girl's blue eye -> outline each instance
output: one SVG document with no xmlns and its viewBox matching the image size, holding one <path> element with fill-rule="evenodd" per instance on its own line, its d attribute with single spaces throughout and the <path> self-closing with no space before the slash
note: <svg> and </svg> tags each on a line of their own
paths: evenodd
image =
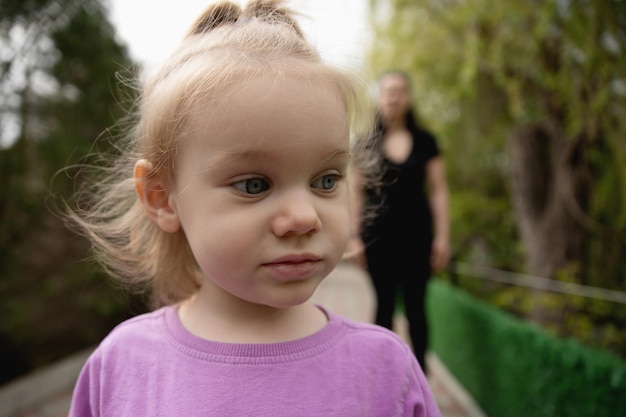
<svg viewBox="0 0 626 417">
<path fill-rule="evenodd" d="M 321 177 L 313 182 L 312 185 L 315 188 L 319 188 L 326 191 L 332 190 L 335 188 L 337 181 L 337 175 L 333 174 L 331 175 L 326 175 Z"/>
<path fill-rule="evenodd" d="M 261 178 L 252 178 L 245 180 L 234 183 L 233 186 L 237 189 L 247 194 L 256 195 L 261 193 L 269 189 L 269 183 L 265 180 Z"/>
</svg>

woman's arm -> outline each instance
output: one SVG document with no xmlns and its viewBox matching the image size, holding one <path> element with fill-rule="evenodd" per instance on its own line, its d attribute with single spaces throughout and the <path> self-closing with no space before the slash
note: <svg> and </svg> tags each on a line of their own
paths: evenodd
<svg viewBox="0 0 626 417">
<path fill-rule="evenodd" d="M 433 272 L 439 272 L 445 269 L 448 265 L 450 258 L 450 231 L 449 208 L 449 194 L 445 170 L 445 165 L 442 156 L 436 156 L 428 161 L 426 165 L 426 181 L 428 193 L 428 200 L 433 219 L 433 227 L 434 237 L 431 250 L 430 261 Z"/>
</svg>

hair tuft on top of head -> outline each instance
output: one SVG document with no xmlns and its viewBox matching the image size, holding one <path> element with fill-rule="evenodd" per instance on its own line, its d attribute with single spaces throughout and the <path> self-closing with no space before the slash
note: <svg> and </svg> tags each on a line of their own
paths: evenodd
<svg viewBox="0 0 626 417">
<path fill-rule="evenodd" d="M 220 2 L 222 3 L 210 5 L 193 24 L 187 36 L 202 34 L 225 24 L 232 24 L 238 21 L 242 13 L 241 8 L 236 4 L 229 2 Z"/>
<path fill-rule="evenodd" d="M 296 33 L 303 39 L 304 35 L 297 21 L 292 17 L 294 13 L 282 6 L 283 0 L 253 0 L 248 3 L 243 12 L 244 16 L 251 18 L 257 18 L 263 21 L 274 23 L 282 23 L 291 26 Z"/>
<path fill-rule="evenodd" d="M 294 12 L 282 6 L 283 0 L 251 0 L 242 11 L 240 6 L 229 1 L 225 1 L 208 6 L 206 9 L 193 24 L 187 35 L 187 37 L 206 33 L 220 26 L 230 24 L 234 24 L 240 21 L 251 19 L 255 19 L 272 24 L 285 24 L 289 26 L 297 33 L 299 37 L 304 38 L 304 34 L 296 20 L 293 18 Z"/>
</svg>

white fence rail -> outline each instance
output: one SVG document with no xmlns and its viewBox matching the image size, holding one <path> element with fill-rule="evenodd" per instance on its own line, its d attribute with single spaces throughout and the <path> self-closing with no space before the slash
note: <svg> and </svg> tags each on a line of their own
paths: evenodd
<svg viewBox="0 0 626 417">
<path fill-rule="evenodd" d="M 514 285 L 551 292 L 573 295 L 619 303 L 626 304 L 626 293 L 618 291 L 584 285 L 566 282 L 540 277 L 505 271 L 485 266 L 455 262 L 451 265 L 450 272 L 454 274 L 484 279 L 497 282 Z"/>
</svg>

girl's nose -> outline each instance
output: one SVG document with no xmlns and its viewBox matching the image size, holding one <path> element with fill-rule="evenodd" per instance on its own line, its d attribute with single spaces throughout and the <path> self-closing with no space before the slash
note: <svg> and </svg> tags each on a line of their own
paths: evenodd
<svg viewBox="0 0 626 417">
<path fill-rule="evenodd" d="M 286 194 L 278 203 L 278 208 L 277 213 L 272 222 L 272 230 L 275 235 L 280 237 L 290 235 L 301 235 L 317 233 L 321 227 L 321 223 L 314 201 L 315 197 L 305 191 L 295 191 Z"/>
</svg>

